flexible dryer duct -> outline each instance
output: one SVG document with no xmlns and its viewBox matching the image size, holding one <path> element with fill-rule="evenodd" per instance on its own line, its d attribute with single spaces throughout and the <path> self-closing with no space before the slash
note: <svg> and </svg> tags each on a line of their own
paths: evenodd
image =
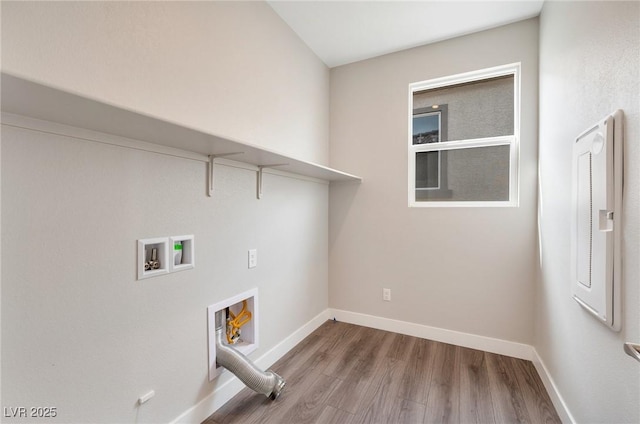
<svg viewBox="0 0 640 424">
<path fill-rule="evenodd" d="M 279 396 L 286 383 L 284 379 L 272 371 L 261 371 L 253 362 L 240 352 L 230 345 L 223 342 L 225 334 L 223 315 L 224 311 L 218 311 L 215 316 L 216 320 L 216 362 L 221 366 L 229 370 L 241 380 L 246 386 L 259 393 L 263 394 L 273 400 Z"/>
</svg>

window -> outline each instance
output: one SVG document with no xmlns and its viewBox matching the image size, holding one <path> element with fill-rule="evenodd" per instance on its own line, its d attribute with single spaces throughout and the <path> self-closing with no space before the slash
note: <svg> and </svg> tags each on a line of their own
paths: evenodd
<svg viewBox="0 0 640 424">
<path fill-rule="evenodd" d="M 409 155 L 409 205 L 414 207 L 435 206 L 518 206 L 519 103 L 519 80 L 520 64 L 514 64 L 484 70 L 410 84 Z"/>
</svg>

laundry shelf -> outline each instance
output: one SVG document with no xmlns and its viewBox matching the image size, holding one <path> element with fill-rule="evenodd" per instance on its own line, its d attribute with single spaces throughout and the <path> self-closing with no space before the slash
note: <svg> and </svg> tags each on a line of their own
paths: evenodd
<svg viewBox="0 0 640 424">
<path fill-rule="evenodd" d="M 254 165 L 261 169 L 276 166 L 278 170 L 328 181 L 361 181 L 360 177 L 321 165 L 291 157 L 262 147 L 220 136 L 112 105 L 66 91 L 37 83 L 2 72 L 1 82 L 2 100 L 2 112 L 18 115 L 108 134 L 209 156 L 212 162 L 214 157 L 227 157 L 232 160 Z"/>
</svg>

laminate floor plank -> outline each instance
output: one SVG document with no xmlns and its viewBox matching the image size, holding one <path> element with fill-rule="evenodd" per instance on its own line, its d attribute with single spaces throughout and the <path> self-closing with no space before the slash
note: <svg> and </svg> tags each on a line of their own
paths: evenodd
<svg viewBox="0 0 640 424">
<path fill-rule="evenodd" d="M 429 340 L 415 338 L 414 342 L 410 351 L 403 374 L 402 382 L 399 397 L 411 401 L 424 404 L 426 405 L 433 371 L 433 361 L 434 357 L 433 352 L 437 344 L 436 342 Z"/>
<path fill-rule="evenodd" d="M 493 402 L 497 422 L 512 423 L 531 423 L 524 399 L 509 357 L 490 353 L 486 353 L 489 375 L 491 395 Z"/>
<path fill-rule="evenodd" d="M 289 407 L 295 404 L 301 395 L 301 391 L 314 384 L 315 380 L 321 375 L 328 362 L 327 353 L 316 350 L 309 355 L 305 353 L 306 361 L 299 363 L 297 367 L 293 367 L 290 361 L 285 361 L 288 365 L 288 372 L 284 372 L 277 362 L 271 369 L 280 375 L 285 376 L 287 383 L 283 392 L 277 401 L 273 402 L 263 395 L 253 392 L 250 388 L 245 388 L 235 397 L 233 402 L 229 402 L 212 415 L 213 419 L 221 424 L 238 422 L 247 423 L 257 423 L 266 422 L 270 419 L 281 415 Z M 299 389 L 294 391 L 288 390 L 291 385 Z M 236 397 L 239 401 L 235 402 Z"/>
<path fill-rule="evenodd" d="M 243 389 L 240 393 L 233 398 L 233 402 L 229 402 L 209 417 L 203 424 L 226 424 L 241 423 L 249 416 L 261 406 L 267 406 L 267 402 L 271 402 L 266 397 L 258 394 L 248 389 Z"/>
<path fill-rule="evenodd" d="M 329 352 L 333 355 L 340 356 L 349 348 L 354 341 L 358 339 L 363 330 L 363 327 L 338 321 L 329 320 L 319 328 L 322 328 L 320 333 L 323 338 L 323 345 L 319 348 L 324 351 Z"/>
<path fill-rule="evenodd" d="M 428 396 L 424 421 L 428 423 L 460 423 L 460 418 L 459 410 L 460 402 L 460 364 L 459 359 L 460 347 L 442 343 L 437 343 L 434 351 L 433 370 Z"/>
<path fill-rule="evenodd" d="M 485 352 L 467 348 L 460 348 L 459 356 L 460 362 L 460 418 L 461 422 L 472 424 L 490 424 L 496 422 L 491 395 L 488 370 L 485 358 Z"/>
<path fill-rule="evenodd" d="M 387 357 L 407 362 L 409 361 L 412 350 L 417 339 L 418 338 L 414 337 L 396 333 L 391 333 L 393 334 L 392 347 L 387 353 Z"/>
<path fill-rule="evenodd" d="M 327 405 L 323 410 L 321 414 L 317 419 L 316 423 L 321 424 L 352 424 L 352 422 L 354 415 L 345 411 L 335 408 L 331 406 Z"/>
<path fill-rule="evenodd" d="M 327 320 L 315 330 L 312 334 L 321 337 L 327 338 L 332 336 L 337 333 L 335 329 L 342 327 L 346 328 L 347 327 L 357 327 L 357 326 L 350 324 L 338 321 L 331 320 Z"/>
<path fill-rule="evenodd" d="M 290 351 L 277 361 L 271 368 L 278 372 L 287 372 L 291 369 L 295 369 L 301 363 L 307 360 L 313 354 L 320 350 L 321 346 L 324 342 L 324 338 L 312 333 L 304 339 Z"/>
<path fill-rule="evenodd" d="M 560 420 L 532 362 L 331 320 L 322 325 L 270 367 L 288 382 L 280 397 L 275 402 L 246 388 L 203 422 L 206 424 L 355 424 L 370 423 L 393 424 L 436 423 L 524 423 L 561 424 Z"/>
<path fill-rule="evenodd" d="M 328 404 L 342 410 L 352 413 L 356 413 L 361 400 L 362 395 L 365 393 L 373 378 L 377 375 L 380 364 L 387 361 L 386 354 L 390 348 L 393 337 L 393 333 L 378 331 L 371 334 L 370 342 L 357 355 L 357 360 L 354 365 L 348 373 L 339 377 L 341 381 L 339 385 L 329 400 Z"/>
<path fill-rule="evenodd" d="M 376 369 L 376 377 L 370 383 L 356 406 L 356 416 L 351 422 L 355 424 L 374 423 L 390 423 L 395 422 L 396 403 L 400 400 L 398 397 L 399 389 L 402 379 L 402 372 L 406 364 L 393 358 L 379 363 Z"/>
<path fill-rule="evenodd" d="M 343 379 L 349 374 L 352 368 L 356 366 L 359 358 L 359 354 L 367 345 L 368 341 L 365 335 L 366 332 L 364 327 L 360 327 L 357 331 L 353 332 L 345 333 L 346 340 L 341 341 L 337 340 L 330 343 L 336 347 L 330 350 L 328 348 L 326 351 L 331 353 L 335 359 L 327 368 L 325 372 L 328 375 Z"/>
<path fill-rule="evenodd" d="M 422 404 L 404 399 L 399 398 L 395 403 L 395 409 L 391 416 L 389 423 L 396 423 L 415 424 L 423 422 L 426 410 L 426 406 Z"/>
<path fill-rule="evenodd" d="M 298 344 L 271 367 L 272 370 L 280 375 L 289 375 L 295 380 L 296 377 L 303 378 L 304 374 L 301 375 L 295 372 L 302 363 L 312 368 L 314 363 L 324 359 L 320 354 L 319 358 L 317 353 L 319 344 L 323 342 L 323 338 L 313 334 L 311 334 Z M 211 417 L 216 423 L 221 424 L 236 422 L 235 419 L 240 416 L 247 417 L 251 415 L 260 405 L 266 405 L 260 410 L 264 410 L 271 401 L 264 396 L 260 395 L 249 389 L 245 388 L 234 398 L 234 402 L 229 402 L 214 413 Z"/>
<path fill-rule="evenodd" d="M 310 424 L 316 422 L 322 414 L 326 404 L 327 399 L 339 383 L 339 380 L 322 374 L 303 394 L 284 414 L 281 421 L 283 423 Z"/>
<path fill-rule="evenodd" d="M 224 405 L 208 418 L 203 424 L 227 424 L 240 422 L 240 420 L 245 418 L 262 405 L 270 401 L 265 396 L 259 395 L 246 387 L 231 400 Z"/>
<path fill-rule="evenodd" d="M 538 423 L 545 424 L 558 422 L 560 419 L 556 412 L 551 400 L 534 366 L 531 362 L 512 358 L 507 358 L 511 363 L 524 398 L 527 409 L 533 423 Z"/>
<path fill-rule="evenodd" d="M 316 351 L 309 359 L 296 368 L 292 374 L 287 375 L 280 372 L 274 368 L 274 371 L 285 378 L 287 385 L 284 390 L 276 401 L 269 401 L 260 408 L 254 411 L 242 422 L 248 424 L 266 423 L 275 420 L 270 422 L 283 422 L 282 417 L 286 412 L 290 408 L 298 402 L 309 388 L 314 387 L 322 376 L 323 372 L 330 361 L 328 353 L 320 351 Z M 266 397 L 262 395 L 258 395 L 265 399 Z"/>
</svg>

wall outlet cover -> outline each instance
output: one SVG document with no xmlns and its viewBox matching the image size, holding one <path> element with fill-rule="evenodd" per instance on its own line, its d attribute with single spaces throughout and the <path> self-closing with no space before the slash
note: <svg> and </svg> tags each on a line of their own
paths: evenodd
<svg viewBox="0 0 640 424">
<path fill-rule="evenodd" d="M 248 252 L 248 267 L 251 268 L 255 268 L 257 265 L 257 250 L 255 249 L 250 249 Z"/>
<path fill-rule="evenodd" d="M 387 288 L 383 288 L 383 301 L 391 301 L 391 290 Z"/>
</svg>

